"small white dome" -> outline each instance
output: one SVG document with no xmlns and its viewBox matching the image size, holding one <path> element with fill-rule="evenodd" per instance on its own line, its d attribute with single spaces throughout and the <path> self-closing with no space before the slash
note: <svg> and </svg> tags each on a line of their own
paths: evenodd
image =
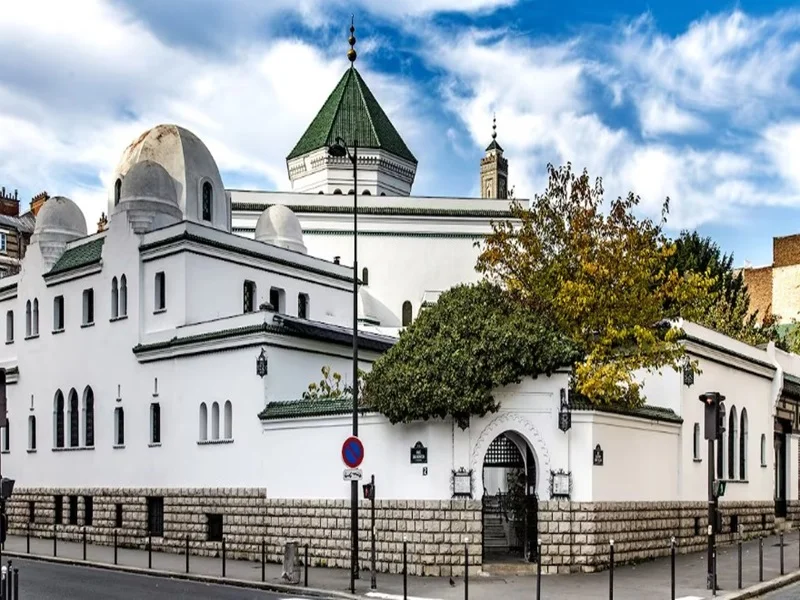
<svg viewBox="0 0 800 600">
<path fill-rule="evenodd" d="M 78 238 L 87 236 L 87 227 L 85 218 L 80 208 L 71 200 L 62 196 L 55 196 L 47 200 L 37 214 L 35 225 L 34 234 L 51 233 L 65 234 L 70 237 Z"/>
<path fill-rule="evenodd" d="M 303 238 L 302 228 L 298 219 L 291 209 L 283 205 L 276 204 L 263 211 L 256 224 L 255 239 L 260 241 L 303 253 L 308 253 Z"/>
<path fill-rule="evenodd" d="M 150 160 L 144 160 L 132 166 L 122 181 L 120 198 L 120 202 L 143 199 L 167 202 L 178 207 L 178 200 L 174 181 L 167 171 L 160 165 Z"/>
<path fill-rule="evenodd" d="M 358 319 L 362 322 L 375 325 L 379 325 L 380 321 L 377 316 L 376 305 L 375 299 L 372 296 L 367 290 L 362 287 L 359 289 L 358 298 Z"/>
</svg>

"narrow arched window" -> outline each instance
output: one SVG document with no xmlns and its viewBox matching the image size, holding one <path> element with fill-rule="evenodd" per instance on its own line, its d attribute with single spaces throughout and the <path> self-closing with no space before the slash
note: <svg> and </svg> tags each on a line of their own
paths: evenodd
<svg viewBox="0 0 800 600">
<path fill-rule="evenodd" d="M 412 305 L 410 301 L 405 301 L 402 306 L 402 326 L 406 327 L 410 325 L 412 321 Z"/>
<path fill-rule="evenodd" d="M 700 424 L 695 422 L 693 433 L 693 456 L 694 460 L 700 460 L 700 446 L 701 448 L 700 439 Z"/>
<path fill-rule="evenodd" d="M 77 392 L 73 389 L 69 393 L 68 403 L 69 419 L 69 447 L 77 447 L 80 445 L 79 434 L 80 429 L 79 406 L 79 401 Z"/>
<path fill-rule="evenodd" d="M 212 218 L 213 192 L 211 182 L 204 182 L 202 188 L 202 220 L 211 222 Z"/>
<path fill-rule="evenodd" d="M 6 324 L 6 342 L 11 344 L 14 340 L 14 315 L 12 310 L 7 311 Z"/>
<path fill-rule="evenodd" d="M 224 438 L 229 440 L 232 439 L 232 404 L 230 400 L 225 402 L 224 409 Z"/>
<path fill-rule="evenodd" d="M 761 462 L 761 466 L 766 468 L 767 464 L 767 452 L 766 435 L 762 433 L 761 438 L 760 450 L 761 458 L 760 456 Z"/>
<path fill-rule="evenodd" d="M 304 319 L 308 319 L 310 310 L 310 303 L 308 294 L 300 293 L 298 296 L 298 317 Z"/>
<path fill-rule="evenodd" d="M 28 419 L 28 450 L 36 450 L 37 445 L 36 438 L 36 419 L 34 415 L 30 415 Z"/>
<path fill-rule="evenodd" d="M 83 400 L 84 406 L 83 410 L 84 414 L 84 445 L 88 447 L 94 446 L 94 396 L 91 387 L 87 387 L 84 392 L 84 396 Z"/>
<path fill-rule="evenodd" d="M 31 336 L 32 326 L 32 304 L 30 300 L 26 301 L 25 326 L 25 334 L 26 338 Z"/>
<path fill-rule="evenodd" d="M 123 273 L 120 280 L 119 299 L 119 316 L 122 317 L 127 315 L 127 282 L 126 277 Z"/>
<path fill-rule="evenodd" d="M 219 440 L 219 405 L 217 401 L 212 404 L 212 411 L 211 440 Z"/>
<path fill-rule="evenodd" d="M 111 313 L 112 319 L 116 319 L 119 315 L 119 294 L 118 281 L 116 277 L 113 277 L 111 284 Z"/>
<path fill-rule="evenodd" d="M 362 284 L 366 286 L 369 285 L 369 273 L 368 269 L 366 267 L 362 268 L 362 274 L 361 281 L 362 279 Z"/>
<path fill-rule="evenodd" d="M 114 430 L 115 434 L 114 441 L 115 445 L 122 446 L 125 444 L 125 436 L 124 411 L 123 407 L 120 406 L 115 408 L 114 415 Z"/>
<path fill-rule="evenodd" d="M 745 480 L 747 479 L 748 430 L 748 422 L 747 411 L 743 407 L 740 418 L 740 428 L 739 463 L 740 479 Z"/>
<path fill-rule="evenodd" d="M 362 193 L 362 195 L 366 195 L 367 196 L 371 195 L 371 192 L 367 189 L 365 189 Z"/>
<path fill-rule="evenodd" d="M 198 439 L 201 441 L 207 440 L 207 430 L 208 422 L 207 406 L 205 402 L 200 404 L 199 415 L 199 435 Z"/>
<path fill-rule="evenodd" d="M 338 188 L 334 190 L 333 194 L 336 195 L 342 195 L 342 193 L 341 189 L 338 189 Z"/>
<path fill-rule="evenodd" d="M 32 333 L 35 337 L 39 335 L 39 307 L 38 298 L 35 298 L 33 304 L 32 327 Z"/>
<path fill-rule="evenodd" d="M 2 427 L 2 448 L 3 452 L 10 452 L 10 421 L 6 419 L 6 423 L 4 427 Z"/>
<path fill-rule="evenodd" d="M 121 193 L 121 179 L 119 178 L 115 181 L 114 190 L 114 206 L 117 206 L 119 204 Z"/>
<path fill-rule="evenodd" d="M 65 406 L 63 393 L 58 389 L 54 401 L 54 425 L 53 429 L 54 433 L 54 448 L 63 448 L 65 445 L 65 420 L 64 416 Z"/>
<path fill-rule="evenodd" d="M 735 406 L 732 406 L 730 410 L 728 428 L 728 479 L 735 479 L 738 471 L 737 467 L 738 443 L 738 419 Z"/>
</svg>

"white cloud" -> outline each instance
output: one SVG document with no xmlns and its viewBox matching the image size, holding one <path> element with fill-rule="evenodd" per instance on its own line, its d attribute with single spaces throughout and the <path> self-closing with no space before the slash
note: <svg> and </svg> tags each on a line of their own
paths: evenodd
<svg viewBox="0 0 800 600">
<path fill-rule="evenodd" d="M 664 97 L 653 95 L 644 96 L 638 108 L 640 117 L 642 133 L 646 136 L 655 136 L 666 133 L 675 133 L 679 134 L 704 131 L 708 127 L 702 119 L 680 108 L 673 102 Z"/>
</svg>

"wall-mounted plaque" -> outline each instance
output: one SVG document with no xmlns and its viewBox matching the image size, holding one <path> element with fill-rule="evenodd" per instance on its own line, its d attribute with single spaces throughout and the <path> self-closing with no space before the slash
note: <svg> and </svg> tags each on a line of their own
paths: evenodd
<svg viewBox="0 0 800 600">
<path fill-rule="evenodd" d="M 428 460 L 428 451 L 426 447 L 419 441 L 410 449 L 410 460 L 411 464 L 427 464 Z"/>
<path fill-rule="evenodd" d="M 600 445 L 597 444 L 593 452 L 593 464 L 596 466 L 603 466 L 604 462 L 604 453 Z"/>
<path fill-rule="evenodd" d="M 453 497 L 472 497 L 472 471 L 466 471 L 463 467 L 456 471 L 452 471 Z"/>
</svg>

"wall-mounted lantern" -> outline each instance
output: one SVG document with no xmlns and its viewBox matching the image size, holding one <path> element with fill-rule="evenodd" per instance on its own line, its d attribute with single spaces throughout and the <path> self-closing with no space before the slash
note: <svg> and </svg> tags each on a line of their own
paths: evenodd
<svg viewBox="0 0 800 600">
<path fill-rule="evenodd" d="M 593 452 L 593 466 L 603 466 L 604 462 L 604 454 L 603 450 L 599 444 L 597 444 Z"/>
<path fill-rule="evenodd" d="M 256 371 L 258 376 L 262 378 L 268 374 L 268 361 L 267 356 L 264 349 L 262 347 L 261 352 L 257 358 L 256 367 Z"/>
<path fill-rule="evenodd" d="M 690 360 L 688 356 L 684 356 L 682 367 L 683 378 L 683 382 L 687 387 L 691 387 L 694 383 L 694 370 L 692 369 Z"/>
<path fill-rule="evenodd" d="M 567 394 L 565 389 L 561 387 L 560 394 L 560 408 L 558 418 L 558 425 L 560 430 L 564 432 L 568 431 L 571 427 L 571 415 L 569 403 L 567 399 Z"/>
</svg>

